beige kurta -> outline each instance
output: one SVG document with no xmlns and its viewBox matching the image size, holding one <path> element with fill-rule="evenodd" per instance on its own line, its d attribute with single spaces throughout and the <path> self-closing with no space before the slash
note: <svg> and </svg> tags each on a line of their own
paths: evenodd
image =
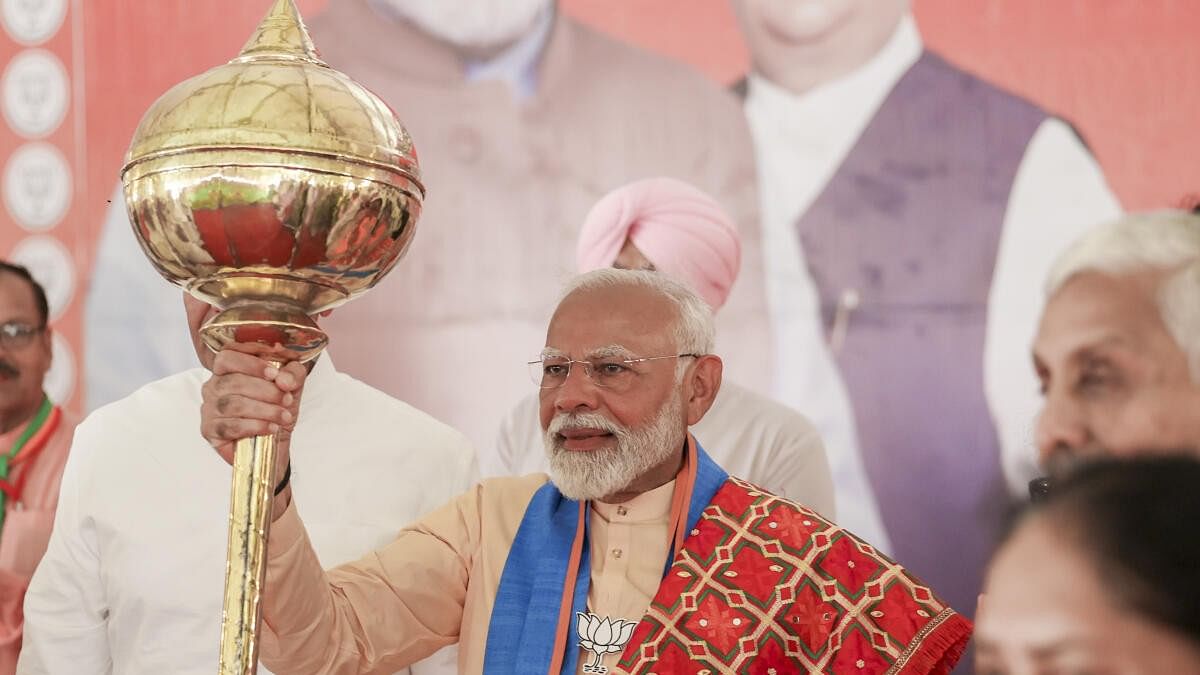
<svg viewBox="0 0 1200 675">
<path fill-rule="evenodd" d="M 401 532 L 394 542 L 365 558 L 324 573 L 310 546 L 298 513 L 304 505 L 295 503 L 272 525 L 261 657 L 274 672 L 335 673 L 391 672 L 457 640 L 460 645 L 459 673 L 482 674 L 487 634 L 496 592 L 511 545 L 531 497 L 548 479 L 542 473 L 522 477 L 487 480 Z M 589 610 L 597 616 L 639 621 L 660 584 L 668 550 L 670 506 L 674 488 L 673 481 L 621 505 L 597 504 L 590 514 L 591 585 L 588 597 Z M 611 668 L 620 655 L 613 652 L 603 662 Z M 580 653 L 579 668 L 592 656 Z M 577 643 L 572 620 L 571 644 Z"/>
<path fill-rule="evenodd" d="M 14 673 L 22 639 L 22 604 L 27 587 L 37 565 L 45 552 L 51 532 L 61 479 L 77 420 L 64 411 L 56 429 L 36 458 L 29 464 L 21 464 L 13 468 L 9 478 L 10 482 L 21 481 L 23 473 L 28 473 L 20 502 L 16 503 L 6 500 L 3 528 L 0 532 L 0 675 Z M 0 452 L 7 452 L 26 427 L 22 425 L 0 436 Z"/>
</svg>

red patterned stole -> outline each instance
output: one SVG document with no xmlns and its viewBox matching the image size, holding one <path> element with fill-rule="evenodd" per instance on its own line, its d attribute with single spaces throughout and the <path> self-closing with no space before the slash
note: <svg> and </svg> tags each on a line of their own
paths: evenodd
<svg viewBox="0 0 1200 675">
<path fill-rule="evenodd" d="M 621 657 L 618 669 L 631 674 L 788 673 L 935 675 L 948 674 L 963 652 L 972 630 L 970 622 L 943 603 L 929 588 L 874 548 L 810 510 L 732 477 L 720 488 L 687 539 Z"/>
</svg>

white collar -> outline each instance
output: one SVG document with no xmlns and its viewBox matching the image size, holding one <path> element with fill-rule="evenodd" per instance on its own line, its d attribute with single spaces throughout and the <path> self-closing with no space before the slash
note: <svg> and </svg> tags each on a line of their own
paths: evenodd
<svg viewBox="0 0 1200 675">
<path fill-rule="evenodd" d="M 520 39 L 495 56 L 485 61 L 471 61 L 466 64 L 465 80 L 470 81 L 498 80 L 507 83 L 519 99 L 527 99 L 533 96 L 537 88 L 537 72 L 542 53 L 549 39 L 554 21 L 554 10 L 551 5 L 541 12 L 530 30 L 525 33 Z"/>
<path fill-rule="evenodd" d="M 302 409 L 314 404 L 331 388 L 334 380 L 338 375 L 327 348 L 317 358 L 307 377 L 301 402 Z"/>
<path fill-rule="evenodd" d="M 798 95 L 792 93 L 756 74 L 751 74 L 748 79 L 747 106 L 762 111 L 769 111 L 773 127 L 788 137 L 787 141 L 794 146 L 820 142 L 829 136 L 831 129 L 846 130 L 856 137 L 876 113 L 879 106 L 899 80 L 919 58 L 924 48 L 916 23 L 910 14 L 905 14 L 887 44 L 866 63 L 851 73 Z"/>
</svg>

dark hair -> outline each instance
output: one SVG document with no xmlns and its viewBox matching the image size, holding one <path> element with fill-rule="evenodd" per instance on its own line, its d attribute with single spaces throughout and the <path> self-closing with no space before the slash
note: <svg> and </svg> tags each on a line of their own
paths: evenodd
<svg viewBox="0 0 1200 675">
<path fill-rule="evenodd" d="M 24 280 L 29 284 L 34 295 L 35 303 L 39 312 L 40 322 L 39 328 L 43 328 L 47 325 L 49 311 L 47 298 L 44 289 L 34 278 L 26 267 L 0 259 L 0 273 L 10 273 Z"/>
<path fill-rule="evenodd" d="M 1120 460 L 1108 458 L 1081 466 L 1063 481 L 1056 481 L 1051 492 L 1030 510 L 1034 517 L 1046 518 L 1057 533 L 1094 562 L 1098 573 L 1118 604 L 1187 637 L 1191 642 L 1200 646 L 1200 461 L 1183 454 Z"/>
</svg>

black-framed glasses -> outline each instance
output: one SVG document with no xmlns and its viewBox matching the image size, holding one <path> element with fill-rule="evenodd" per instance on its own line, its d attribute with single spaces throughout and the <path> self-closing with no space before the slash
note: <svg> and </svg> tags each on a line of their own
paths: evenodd
<svg viewBox="0 0 1200 675">
<path fill-rule="evenodd" d="M 536 385 L 543 389 L 551 389 L 560 387 L 567 381 L 573 364 L 580 364 L 584 369 L 585 374 L 595 385 L 618 391 L 628 390 L 634 384 L 639 374 L 635 368 L 635 364 L 661 360 L 692 357 L 697 358 L 703 355 L 692 353 L 647 357 L 632 357 L 610 356 L 573 360 L 565 357 L 549 356 L 528 363 L 531 378 Z"/>
<path fill-rule="evenodd" d="M 44 330 L 44 326 L 37 326 L 18 321 L 10 321 L 0 325 L 0 346 L 10 350 L 17 350 L 22 349 L 32 344 L 34 337 Z"/>
</svg>

